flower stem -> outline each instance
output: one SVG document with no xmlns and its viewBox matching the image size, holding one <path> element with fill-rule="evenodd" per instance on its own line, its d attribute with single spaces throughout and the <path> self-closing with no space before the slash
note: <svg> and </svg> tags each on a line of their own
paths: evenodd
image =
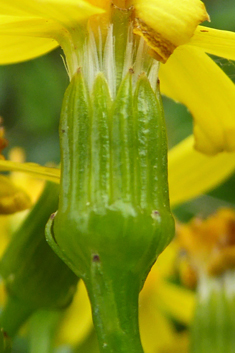
<svg viewBox="0 0 235 353">
<path fill-rule="evenodd" d="M 23 323 L 28 319 L 33 312 L 34 312 L 35 308 L 31 306 L 27 303 L 23 303 L 15 298 L 9 297 L 6 306 L 5 306 L 1 316 L 1 326 L 2 326 L 4 330 L 10 337 L 14 337 L 20 328 L 22 324 Z"/>
<path fill-rule="evenodd" d="M 53 342 L 54 338 L 55 330 L 57 326 L 58 320 L 62 314 L 58 311 L 40 310 L 33 315 L 30 322 L 30 333 L 29 340 L 30 338 L 29 352 L 34 353 L 53 353 Z"/>
<path fill-rule="evenodd" d="M 138 322 L 138 285 L 131 275 L 119 273 L 115 276 L 113 272 L 109 275 L 106 270 L 104 271 L 100 262 L 96 260 L 93 263 L 92 270 L 89 279 L 86 283 L 93 311 L 93 318 L 97 333 L 101 353 L 112 353 L 116 352 L 123 353 L 143 353 L 142 346 L 140 340 Z"/>
</svg>

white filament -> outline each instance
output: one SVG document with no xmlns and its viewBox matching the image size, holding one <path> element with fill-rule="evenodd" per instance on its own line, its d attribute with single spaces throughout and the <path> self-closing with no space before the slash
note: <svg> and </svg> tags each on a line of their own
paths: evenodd
<svg viewBox="0 0 235 353">
<path fill-rule="evenodd" d="M 82 69 L 89 90 L 91 91 L 93 86 L 94 80 L 101 71 L 106 78 L 112 99 L 114 99 L 116 95 L 116 72 L 115 49 L 115 38 L 113 35 L 113 26 L 110 25 L 105 39 L 103 38 L 100 29 L 97 37 L 96 38 L 91 30 L 89 36 L 83 47 L 82 53 L 79 54 L 80 60 L 79 65 Z M 143 38 L 138 39 L 134 38 L 132 25 L 130 25 L 128 33 L 123 64 L 122 78 L 125 77 L 130 69 L 133 73 L 133 87 L 142 73 L 145 73 L 148 78 L 153 90 L 156 91 L 157 80 L 158 78 L 159 63 L 148 55 L 148 48 Z"/>
</svg>

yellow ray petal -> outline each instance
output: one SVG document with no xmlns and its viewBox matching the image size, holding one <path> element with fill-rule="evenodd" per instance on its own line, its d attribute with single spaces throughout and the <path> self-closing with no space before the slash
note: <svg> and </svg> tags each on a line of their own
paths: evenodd
<svg viewBox="0 0 235 353">
<path fill-rule="evenodd" d="M 194 117 L 194 131 L 196 142 L 195 148 L 203 152 L 209 154 L 214 154 L 223 151 L 235 151 L 235 87 L 233 83 L 219 67 L 201 49 L 186 45 L 178 48 L 165 65 L 161 65 L 159 74 L 160 76 L 162 93 L 186 105 Z"/>
<path fill-rule="evenodd" d="M 193 136 L 190 136 L 169 151 L 169 184 L 170 198 L 172 206 L 176 206 L 178 204 L 189 200 L 212 189 L 227 178 L 235 169 L 235 153 L 222 153 L 215 156 L 207 156 L 195 150 L 193 146 L 194 143 Z"/>
<path fill-rule="evenodd" d="M 59 23 L 67 24 L 71 25 L 78 21 L 82 21 L 88 18 L 92 15 L 103 12 L 103 10 L 86 2 L 82 0 L 22 0 L 12 0 L 9 4 L 9 0 L 1 0 L 0 5 L 0 14 L 5 15 L 25 15 L 43 17 L 47 19 L 52 19 Z"/>
<path fill-rule="evenodd" d="M 24 8 L 26 9 L 21 8 L 20 3 L 19 1 L 8 1 L 8 2 L 3 0 L 3 1 L 0 2 L 0 14 L 6 15 L 17 16 L 24 16 L 28 15 L 27 8 Z"/>
<path fill-rule="evenodd" d="M 28 208 L 32 206 L 31 201 L 29 197 L 24 191 L 13 184 L 10 180 L 10 179 L 2 175 L 0 175 L 0 214 L 10 214 L 27 209 Z"/>
<path fill-rule="evenodd" d="M 90 303 L 86 289 L 83 281 L 79 281 L 77 291 L 75 295 L 72 303 L 66 311 L 61 323 L 60 324 L 59 331 L 57 335 L 59 344 L 66 344 L 77 345 L 84 341 L 92 329 L 93 328 L 92 319 L 91 308 Z"/>
<path fill-rule="evenodd" d="M 182 323 L 187 324 L 191 322 L 193 316 L 195 303 L 195 296 L 193 292 L 187 289 L 174 284 L 166 282 L 167 281 L 162 281 L 158 288 L 158 298 L 154 297 L 156 301 L 160 302 L 162 309 L 173 318 Z"/>
<path fill-rule="evenodd" d="M 60 170 L 56 168 L 46 167 L 41 166 L 33 163 L 20 163 L 8 161 L 0 160 L 0 171 L 15 171 L 26 172 L 38 178 L 44 179 L 50 181 L 54 181 L 52 182 L 59 183 L 60 181 Z"/>
<path fill-rule="evenodd" d="M 63 32 L 63 27 L 54 21 L 43 18 L 38 17 L 22 16 L 12 16 L 0 15 L 0 35 L 23 36 L 51 38 L 52 37 L 56 37 L 58 32 Z"/>
<path fill-rule="evenodd" d="M 202 48 L 206 52 L 218 56 L 232 60 L 235 60 L 235 32 L 226 31 L 200 26 L 196 30 L 194 35 L 188 44 L 191 45 Z"/>
<path fill-rule="evenodd" d="M 20 62 L 35 58 L 48 52 L 52 50 L 58 46 L 57 42 L 51 39 L 26 37 L 18 36 L 8 36 L 0 35 L 0 64 L 7 64 Z"/>
<path fill-rule="evenodd" d="M 88 0 L 86 1 L 93 5 L 101 8 L 105 10 L 109 10 L 108 9 L 110 6 L 110 0 Z"/>
<path fill-rule="evenodd" d="M 198 24 L 205 20 L 209 20 L 209 17 L 202 2 L 198 0 L 181 0 L 179 6 L 179 0 L 167 0 L 169 1 L 161 0 L 135 0 L 135 4 L 137 15 L 137 21 L 135 31 L 139 35 L 143 36 L 148 43 L 154 50 L 157 54 L 162 62 L 165 62 L 177 46 L 187 43 L 192 36 Z"/>
<path fill-rule="evenodd" d="M 140 334 L 142 343 L 144 348 L 144 352 L 149 353 L 159 352 L 162 347 L 163 347 L 174 339 L 174 335 L 173 326 L 170 320 L 167 319 L 161 312 L 155 302 L 154 297 L 155 293 L 151 293 L 148 297 L 144 296 L 142 301 L 141 293 L 140 296 L 139 317 L 140 325 Z"/>
</svg>

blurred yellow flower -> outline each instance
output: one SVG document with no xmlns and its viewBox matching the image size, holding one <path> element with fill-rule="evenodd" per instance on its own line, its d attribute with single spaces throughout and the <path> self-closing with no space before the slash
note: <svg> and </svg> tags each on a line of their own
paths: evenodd
<svg viewBox="0 0 235 353">
<path fill-rule="evenodd" d="M 178 228 L 178 238 L 181 245 L 187 252 L 191 263 L 198 273 L 206 273 L 211 276 L 220 275 L 227 270 L 235 268 L 235 211 L 232 209 L 222 208 L 205 220 L 198 218 L 191 220 L 188 224 L 180 225 Z"/>
<path fill-rule="evenodd" d="M 10 214 L 27 209 L 31 206 L 31 201 L 26 191 L 23 191 L 21 187 L 14 184 L 10 178 L 4 175 L 0 175 L 0 214 Z M 1 154 L 2 150 L 6 147 L 8 143 L 4 136 L 4 130 L 1 124 L 1 117 L 0 120 L 0 161 L 5 159 Z"/>
</svg>

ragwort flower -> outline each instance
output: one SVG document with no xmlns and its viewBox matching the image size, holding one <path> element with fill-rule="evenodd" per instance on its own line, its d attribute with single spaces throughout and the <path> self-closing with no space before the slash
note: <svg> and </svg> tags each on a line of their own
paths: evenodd
<svg viewBox="0 0 235 353">
<path fill-rule="evenodd" d="M 198 150 L 208 154 L 214 154 L 218 152 L 235 150 L 235 90 L 232 82 L 206 53 L 212 54 L 233 60 L 235 59 L 235 33 L 197 26 L 202 22 L 209 19 L 203 3 L 198 0 L 151 0 L 147 2 L 143 0 L 101 0 L 97 1 L 89 0 L 15 0 L 10 2 L 6 0 L 0 0 L 0 38 L 1 42 L 0 63 L 4 64 L 17 62 L 30 59 L 43 54 L 61 45 L 65 53 L 70 76 L 74 73 L 80 64 L 77 52 L 83 43 L 88 24 L 96 33 L 107 30 L 109 22 L 109 15 L 112 6 L 120 7 L 125 11 L 131 8 L 134 33 L 144 38 L 148 45 L 153 56 L 165 64 L 161 65 L 159 74 L 163 93 L 187 106 L 194 117 L 194 125 L 195 145 Z"/>
</svg>

